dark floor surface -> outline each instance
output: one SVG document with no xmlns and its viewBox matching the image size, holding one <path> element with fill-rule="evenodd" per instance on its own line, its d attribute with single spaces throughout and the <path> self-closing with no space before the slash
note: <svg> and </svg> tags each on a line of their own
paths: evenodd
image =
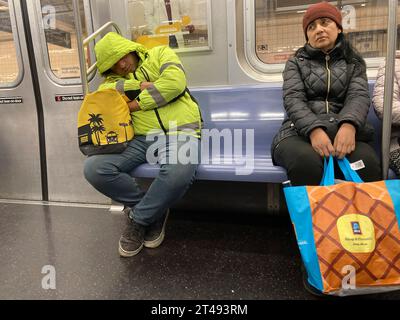
<svg viewBox="0 0 400 320">
<path fill-rule="evenodd" d="M 300 269 L 300 258 L 290 222 L 286 215 L 278 216 L 236 214 L 172 212 L 167 228 L 165 242 L 158 249 L 145 249 L 133 258 L 121 258 L 118 254 L 118 241 L 125 221 L 122 214 L 111 213 L 107 210 L 70 207 L 13 204 L 0 204 L 0 299 L 109 299 L 216 300 L 321 299 L 308 293 L 303 287 Z M 376 295 L 362 296 L 361 299 L 400 299 L 400 291 Z M 55 281 L 56 289 L 43 290 L 42 284 L 51 284 L 47 266 L 53 266 L 56 273 Z"/>
</svg>

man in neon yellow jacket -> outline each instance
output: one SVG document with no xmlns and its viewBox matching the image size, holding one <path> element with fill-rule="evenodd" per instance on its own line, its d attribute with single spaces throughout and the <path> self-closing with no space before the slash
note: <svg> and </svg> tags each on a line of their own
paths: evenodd
<svg viewBox="0 0 400 320">
<path fill-rule="evenodd" d="M 124 257 L 134 256 L 144 247 L 153 248 L 158 247 L 164 239 L 165 227 L 170 206 L 183 196 L 193 181 L 200 157 L 200 135 L 202 122 L 199 107 L 187 88 L 185 73 L 180 60 L 171 48 L 164 46 L 156 47 L 150 50 L 111 31 L 103 37 L 95 46 L 98 70 L 106 78 L 98 89 L 114 88 L 128 97 L 127 105 L 131 112 L 135 135 L 134 139 L 130 141 L 126 150 L 120 154 L 97 155 L 87 158 L 84 165 L 84 173 L 87 180 L 101 193 L 126 206 L 128 215 L 126 227 L 119 241 L 119 254 Z M 155 160 L 160 164 L 160 170 L 147 192 L 143 192 L 129 173 L 141 164 Z M 186 158 L 181 162 L 181 147 L 185 151 L 190 150 L 190 162 Z"/>
</svg>

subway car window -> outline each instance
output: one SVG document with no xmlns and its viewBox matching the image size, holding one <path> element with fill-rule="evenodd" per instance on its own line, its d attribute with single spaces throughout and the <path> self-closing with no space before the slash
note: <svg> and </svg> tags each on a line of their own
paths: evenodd
<svg viewBox="0 0 400 320">
<path fill-rule="evenodd" d="M 45 36 L 46 50 L 48 54 L 48 61 L 51 72 L 56 78 L 62 80 L 67 79 L 80 78 L 80 73 L 79 58 L 77 44 L 72 0 L 40 0 L 43 31 Z M 81 13 L 81 19 L 83 38 L 87 37 L 88 33 L 85 15 L 85 5 L 84 0 L 80 0 L 79 5 Z M 86 54 L 88 61 L 90 56 Z"/>
<path fill-rule="evenodd" d="M 168 45 L 172 48 L 178 51 L 192 51 L 209 50 L 211 46 L 210 0 L 150 0 L 141 1 L 135 0 L 127 0 L 128 17 L 131 39 L 144 45 L 148 48 L 150 48 L 160 45 Z"/>
<path fill-rule="evenodd" d="M 9 87 L 15 85 L 20 75 L 20 63 L 18 63 L 17 46 L 16 42 L 14 38 L 13 30 L 13 26 L 10 14 L 12 14 L 12 10 L 10 8 L 8 0 L 4 1 L 0 1 L 0 87 Z"/>
<path fill-rule="evenodd" d="M 305 40 L 302 28 L 302 17 L 308 5 L 319 2 L 321 0 L 278 0 L 272 1 L 258 0 L 254 0 L 255 32 L 255 50 L 258 61 L 253 61 L 253 64 L 261 63 L 272 66 L 278 64 L 284 64 L 289 57 L 299 48 L 304 45 Z M 368 63 L 368 58 L 379 58 L 383 58 L 386 54 L 386 50 L 388 7 L 387 1 L 379 0 L 351 0 L 347 1 L 329 1 L 341 8 L 343 19 L 343 24 L 344 32 L 353 45 L 367 60 L 367 64 L 370 66 L 373 59 Z"/>
</svg>

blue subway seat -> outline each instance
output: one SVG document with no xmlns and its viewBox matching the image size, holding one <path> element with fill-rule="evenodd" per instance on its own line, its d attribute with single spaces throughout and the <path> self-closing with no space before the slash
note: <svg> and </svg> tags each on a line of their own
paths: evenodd
<svg viewBox="0 0 400 320">
<path fill-rule="evenodd" d="M 282 86 L 270 85 L 248 85 L 244 86 L 191 89 L 191 93 L 198 101 L 201 107 L 204 125 L 202 144 L 203 150 L 209 150 L 210 156 L 202 160 L 195 179 L 205 180 L 280 183 L 288 179 L 284 168 L 273 165 L 270 150 L 272 139 L 280 127 L 284 116 L 282 100 Z M 218 156 L 212 156 L 211 147 L 213 143 L 204 138 L 211 135 L 212 130 L 216 133 L 221 135 L 234 136 L 235 132 L 242 137 L 242 143 L 246 142 L 246 137 L 254 133 L 254 167 L 250 174 L 243 174 L 242 169 L 244 169 L 238 158 L 231 154 L 224 154 L 222 138 Z M 380 156 L 381 152 L 381 135 L 382 125 L 371 106 L 368 116 L 368 120 L 374 127 L 376 132 L 374 144 L 375 149 Z M 153 178 L 157 176 L 159 169 L 158 165 L 143 164 L 131 172 L 132 177 L 145 178 Z M 390 169 L 389 178 L 395 178 L 394 172 Z M 373 82 L 369 82 L 371 95 L 373 88 Z M 242 155 L 246 154 L 246 147 L 242 146 Z"/>
<path fill-rule="evenodd" d="M 273 165 L 270 152 L 270 147 L 273 137 L 281 125 L 284 115 L 282 101 L 282 88 L 276 86 L 254 85 L 248 86 L 207 88 L 191 89 L 191 93 L 198 101 L 201 108 L 204 124 L 202 144 L 202 150 L 209 150 L 209 156 L 202 160 L 197 172 L 196 179 L 203 180 L 261 182 L 279 183 L 287 180 L 286 169 Z M 242 139 L 233 139 L 237 143 L 242 142 L 242 154 L 243 158 L 247 153 L 254 159 L 254 163 L 249 168 L 245 168 L 242 158 L 231 153 L 226 154 L 223 145 L 227 145 L 225 140 L 219 137 L 228 136 L 228 140 L 236 135 Z M 159 166 L 144 164 L 132 171 L 131 176 L 145 178 L 153 178 L 158 174 Z M 255 150 L 247 150 L 245 142 L 248 137 L 250 141 L 254 135 L 254 143 L 249 143 Z M 213 139 L 221 141 L 217 151 L 212 149 Z"/>
<path fill-rule="evenodd" d="M 259 161 L 255 160 L 254 172 L 249 175 L 237 175 L 237 166 L 230 164 L 200 164 L 196 176 L 196 180 L 207 180 L 230 181 L 255 182 L 259 182 L 280 183 L 287 180 L 286 170 L 283 167 L 273 166 L 272 162 L 269 158 L 264 161 L 260 159 Z M 158 173 L 159 169 L 158 165 L 143 164 L 131 172 L 131 176 L 139 178 L 154 178 Z"/>
</svg>

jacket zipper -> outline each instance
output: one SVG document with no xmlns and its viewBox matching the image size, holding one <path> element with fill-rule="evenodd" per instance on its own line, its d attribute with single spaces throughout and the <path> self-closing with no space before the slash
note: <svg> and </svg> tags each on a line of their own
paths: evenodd
<svg viewBox="0 0 400 320">
<path fill-rule="evenodd" d="M 148 82 L 150 82 L 150 78 L 146 70 L 141 66 L 140 69 L 143 75 Z"/>
<path fill-rule="evenodd" d="M 329 63 L 330 57 L 331 56 L 327 55 L 325 57 L 326 62 L 327 76 L 328 77 L 327 82 L 327 88 L 326 103 L 326 113 L 329 114 L 329 102 L 328 100 L 330 91 L 331 83 L 331 72 L 329 68 Z"/>
<path fill-rule="evenodd" d="M 162 121 L 159 113 L 157 108 L 156 108 L 152 111 L 154 111 L 160 127 L 163 131 L 165 135 L 167 135 L 167 131 Z M 150 78 L 146 70 L 141 66 L 140 69 L 143 75 L 146 80 L 146 81 L 150 82 Z"/>
</svg>

